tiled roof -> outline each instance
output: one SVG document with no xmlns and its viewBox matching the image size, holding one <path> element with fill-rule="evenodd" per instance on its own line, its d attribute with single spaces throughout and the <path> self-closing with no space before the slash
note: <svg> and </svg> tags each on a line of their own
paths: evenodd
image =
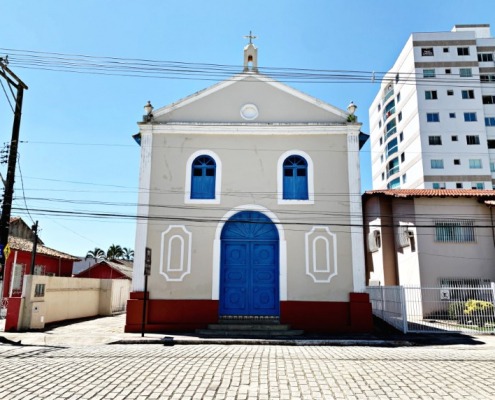
<svg viewBox="0 0 495 400">
<path fill-rule="evenodd" d="M 441 198 L 450 197 L 464 197 L 487 198 L 487 199 L 491 198 L 495 199 L 495 190 L 460 189 L 388 189 L 386 190 L 373 190 L 364 192 L 364 196 L 369 197 L 377 195 L 381 195 L 399 198 L 429 197 L 437 197 Z"/>
<path fill-rule="evenodd" d="M 130 279 L 132 279 L 133 263 L 132 261 L 122 260 L 116 260 L 112 261 L 106 260 L 102 260 L 83 270 L 79 272 L 76 276 L 80 275 L 102 264 L 107 264 L 111 268 L 121 273 Z"/>
<path fill-rule="evenodd" d="M 37 244 L 37 254 L 40 254 L 57 258 L 71 260 L 79 260 L 79 258 L 50 248 L 45 246 L 41 244 Z M 19 237 L 10 236 L 8 241 L 10 246 L 12 250 L 17 250 L 29 252 L 32 252 L 33 246 L 33 242 Z"/>
</svg>

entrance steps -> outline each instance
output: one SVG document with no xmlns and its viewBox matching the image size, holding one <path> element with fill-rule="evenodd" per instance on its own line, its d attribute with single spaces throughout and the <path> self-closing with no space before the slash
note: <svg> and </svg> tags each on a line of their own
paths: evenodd
<svg viewBox="0 0 495 400">
<path fill-rule="evenodd" d="M 220 338 L 285 338 L 303 335 L 304 331 L 291 329 L 289 325 L 285 324 L 280 324 L 279 318 L 263 317 L 243 317 L 241 318 L 221 318 L 218 324 L 210 324 L 207 329 L 199 329 L 195 332 L 203 337 Z"/>
</svg>

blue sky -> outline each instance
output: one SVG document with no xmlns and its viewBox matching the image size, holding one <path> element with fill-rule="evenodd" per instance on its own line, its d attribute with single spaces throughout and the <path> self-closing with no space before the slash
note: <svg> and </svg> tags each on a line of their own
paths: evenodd
<svg viewBox="0 0 495 400">
<path fill-rule="evenodd" d="M 362 0 L 349 1 L 311 0 L 303 1 L 261 0 L 241 1 L 223 0 L 206 2 L 197 0 L 168 1 L 88 0 L 81 1 L 53 0 L 23 0 L 21 12 L 19 1 L 1 0 L 0 57 L 10 54 L 6 49 L 169 61 L 241 65 L 246 34 L 251 30 L 259 37 L 254 41 L 259 49 L 259 66 L 337 70 L 386 71 L 391 67 L 411 32 L 448 31 L 456 24 L 489 23 L 495 30 L 495 15 L 491 10 L 493 1 L 429 0 L 402 1 Z M 16 178 L 14 207 L 34 209 L 64 210 L 134 214 L 136 210 L 139 163 L 139 147 L 131 140 L 148 99 L 157 109 L 214 83 L 210 81 L 128 77 L 109 75 L 79 74 L 10 66 L 29 87 L 24 96 L 19 163 Z M 35 211 L 29 214 L 13 211 L 13 215 L 20 215 L 31 225 L 31 219 L 39 221 L 40 236 L 46 245 L 81 257 L 96 246 L 106 250 L 112 243 L 134 248 L 135 224 L 134 220 L 69 217 L 59 217 Z M 368 133 L 368 108 L 378 89 L 379 83 L 287 83 L 294 87 L 344 110 L 352 99 L 358 106 L 357 115 Z M 10 140 L 13 114 L 2 90 L 0 94 L 0 145 Z M 369 149 L 366 145 L 361 156 L 363 189 L 371 189 Z M 7 166 L 1 165 L 0 172 L 5 176 Z"/>
</svg>

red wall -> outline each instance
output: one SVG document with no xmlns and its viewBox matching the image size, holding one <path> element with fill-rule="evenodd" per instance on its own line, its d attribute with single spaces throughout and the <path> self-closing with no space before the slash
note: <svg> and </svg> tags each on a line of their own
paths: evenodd
<svg viewBox="0 0 495 400">
<path fill-rule="evenodd" d="M 350 293 L 349 302 L 318 302 L 296 301 L 284 301 L 280 303 L 281 310 L 280 323 L 288 324 L 295 329 L 301 329 L 308 333 L 336 333 L 371 332 L 373 328 L 371 304 L 367 293 Z M 218 323 L 218 301 L 210 300 L 162 300 L 150 299 L 147 303 L 147 308 L 145 328 L 145 332 L 190 331 L 206 328 L 208 324 Z M 140 332 L 142 328 L 143 292 L 133 292 L 128 302 L 125 332 Z"/>
<path fill-rule="evenodd" d="M 98 264 L 77 274 L 77 277 L 86 278 L 111 279 L 129 279 L 128 277 L 116 270 L 110 267 L 106 264 L 102 263 L 103 264 Z"/>
<path fill-rule="evenodd" d="M 35 265 L 45 265 L 45 274 L 54 274 L 57 276 L 64 276 L 69 277 L 72 275 L 73 261 L 51 257 L 44 255 L 36 254 Z M 16 251 L 17 253 L 17 258 L 16 263 L 25 265 L 24 274 L 30 274 L 31 260 L 32 256 L 30 252 L 16 250 L 12 250 L 7 262 L 4 277 L 4 297 L 8 297 L 10 292 L 10 286 L 12 274 L 12 270 Z"/>
</svg>

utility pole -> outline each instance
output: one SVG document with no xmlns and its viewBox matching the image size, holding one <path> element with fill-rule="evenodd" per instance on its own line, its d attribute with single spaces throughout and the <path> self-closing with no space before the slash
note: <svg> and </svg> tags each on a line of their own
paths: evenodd
<svg viewBox="0 0 495 400">
<path fill-rule="evenodd" d="M 37 231 L 38 233 L 38 221 L 36 221 L 36 222 L 32 227 L 33 232 L 34 234 L 34 238 L 32 251 L 32 255 L 30 273 L 32 275 L 34 275 L 35 266 L 35 262 L 37 250 L 38 238 Z"/>
<path fill-rule="evenodd" d="M 12 206 L 16 165 L 17 157 L 17 152 L 19 140 L 19 134 L 22 111 L 23 92 L 29 88 L 8 68 L 6 59 L 0 58 L 0 76 L 4 78 L 9 85 L 17 89 L 11 142 L 10 147 L 6 180 L 0 219 L 0 281 L 3 281 L 5 266 L 6 262 L 4 254 L 4 249 L 8 242 L 10 223 L 11 210 Z"/>
</svg>

